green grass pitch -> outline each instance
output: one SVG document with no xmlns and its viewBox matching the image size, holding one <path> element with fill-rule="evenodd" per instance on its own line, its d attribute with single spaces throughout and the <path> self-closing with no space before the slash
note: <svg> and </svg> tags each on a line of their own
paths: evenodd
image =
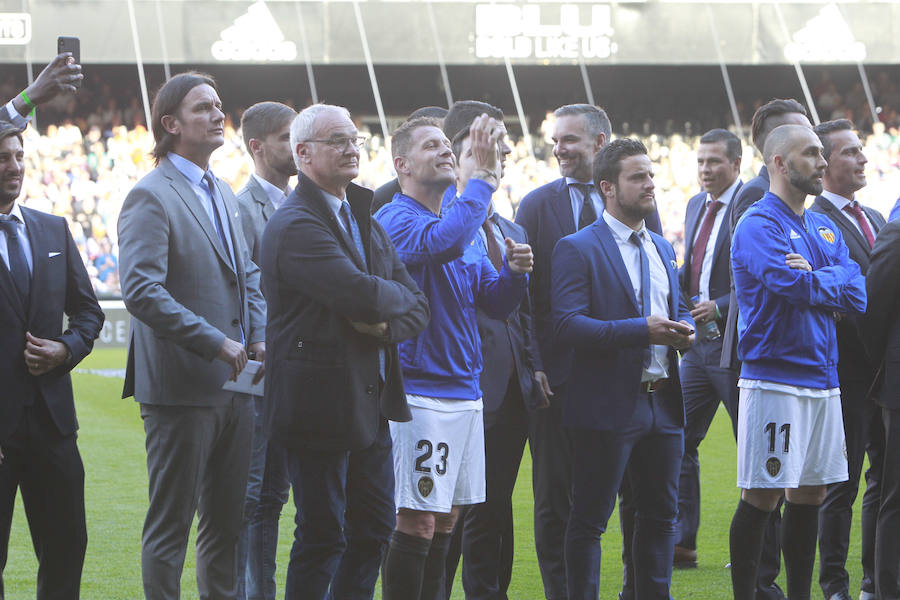
<svg viewBox="0 0 900 600">
<path fill-rule="evenodd" d="M 88 600 L 142 599 L 140 567 L 140 538 L 147 502 L 147 488 L 143 430 L 137 405 L 131 400 L 120 399 L 122 380 L 91 374 L 77 374 L 73 376 L 80 424 L 79 444 L 85 465 L 88 542 L 82 585 L 82 597 Z M 735 484 L 735 446 L 725 410 L 720 410 L 701 449 L 702 520 L 699 541 L 699 568 L 673 573 L 672 596 L 679 600 L 685 598 L 719 600 L 730 597 L 730 576 L 725 566 L 728 561 L 728 530 L 737 499 Z M 514 498 L 516 555 L 509 597 L 519 600 L 539 600 L 544 594 L 534 551 L 530 459 L 524 457 Z M 3 576 L 8 600 L 35 598 L 36 565 L 22 505 L 19 501 L 13 525 L 8 564 Z M 614 600 L 621 582 L 619 518 L 614 514 L 604 539 L 601 598 Z M 278 553 L 278 596 L 283 597 L 285 571 L 293 533 L 294 505 L 289 501 L 282 515 Z M 855 508 L 848 569 L 851 577 L 851 596 L 856 596 L 860 580 L 859 507 L 861 492 Z M 125 350 L 97 350 L 79 366 L 83 369 L 124 368 Z M 182 599 L 196 599 L 193 539 L 189 544 L 182 583 Z M 452 599 L 464 598 L 458 576 Z M 821 596 L 817 584 L 818 568 L 814 577 L 813 597 Z"/>
</svg>

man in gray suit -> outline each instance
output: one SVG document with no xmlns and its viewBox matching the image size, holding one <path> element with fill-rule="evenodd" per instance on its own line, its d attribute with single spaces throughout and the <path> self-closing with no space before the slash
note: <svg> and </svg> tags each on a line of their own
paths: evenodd
<svg viewBox="0 0 900 600">
<path fill-rule="evenodd" d="M 249 352 L 264 360 L 265 305 L 259 290 L 259 271 L 251 261 L 238 219 L 237 201 L 228 185 L 218 180 L 208 168 L 209 156 L 224 143 L 224 116 L 213 79 L 194 72 L 174 76 L 158 91 L 152 107 L 153 154 L 158 166 L 138 182 L 125 199 L 118 222 L 121 284 L 126 307 L 134 318 L 124 393 L 140 403 L 146 436 L 149 506 L 142 537 L 142 574 L 146 599 L 177 599 L 190 528 L 195 511 L 199 516 L 197 539 L 197 581 L 200 599 L 234 598 L 236 582 L 236 550 L 247 483 L 252 433 L 252 407 L 248 396 L 222 389 L 228 378 L 235 379 L 247 364 Z"/>
<path fill-rule="evenodd" d="M 254 414 L 254 436 L 242 530 L 238 549 L 239 567 L 237 600 L 275 600 L 275 563 L 280 511 L 288 499 L 290 486 L 284 449 L 269 441 L 264 432 L 265 409 L 262 395 L 252 398 Z M 258 265 L 262 233 L 269 218 L 290 193 L 289 180 L 297 171 L 290 144 L 290 126 L 297 113 L 293 108 L 277 102 L 260 102 L 248 108 L 241 117 L 241 131 L 246 148 L 254 161 L 254 171 L 246 185 L 237 195 L 244 234 L 252 261 Z"/>
</svg>

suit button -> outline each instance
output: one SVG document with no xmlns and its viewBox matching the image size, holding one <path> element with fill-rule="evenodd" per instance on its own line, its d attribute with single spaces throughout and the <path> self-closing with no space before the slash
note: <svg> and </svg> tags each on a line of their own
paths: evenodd
<svg viewBox="0 0 900 600">
<path fill-rule="evenodd" d="M 298 349 L 302 349 L 303 347 L 303 343 L 302 341 L 298 341 L 297 346 Z"/>
<path fill-rule="evenodd" d="M 369 395 L 373 395 L 375 392 L 375 386 L 373 385 L 367 385 L 366 388 L 366 393 Z"/>
<path fill-rule="evenodd" d="M 232 325 L 234 326 L 238 326 L 240 323 L 239 319 L 233 319 L 232 321 Z"/>
</svg>

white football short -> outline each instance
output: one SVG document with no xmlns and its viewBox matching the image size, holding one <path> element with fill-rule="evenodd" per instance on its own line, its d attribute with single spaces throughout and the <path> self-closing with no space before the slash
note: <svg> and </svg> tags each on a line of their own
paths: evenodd
<svg viewBox="0 0 900 600">
<path fill-rule="evenodd" d="M 739 383 L 740 391 L 738 424 L 737 486 L 744 489 L 769 488 L 791 488 L 822 485 L 848 480 L 847 457 L 839 389 L 818 390 L 756 380 L 741 379 Z"/>
<path fill-rule="evenodd" d="M 392 437 L 397 507 L 430 512 L 449 513 L 452 506 L 482 503 L 485 499 L 485 475 L 483 405 L 481 400 L 473 401 L 445 400 L 407 394 L 413 420 L 403 423 L 389 422 Z"/>
</svg>

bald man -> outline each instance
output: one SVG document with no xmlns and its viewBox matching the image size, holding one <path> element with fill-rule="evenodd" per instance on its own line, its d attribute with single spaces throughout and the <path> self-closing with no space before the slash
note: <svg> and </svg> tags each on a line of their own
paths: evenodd
<svg viewBox="0 0 900 600">
<path fill-rule="evenodd" d="M 788 597 L 792 600 L 809 599 L 816 545 L 818 508 L 824 497 L 826 485 L 848 479 L 837 368 L 838 358 L 835 321 L 844 315 L 864 313 L 866 305 L 865 282 L 856 263 L 852 261 L 840 232 L 826 216 L 804 210 L 807 196 L 821 194 L 826 164 L 819 139 L 810 129 L 801 125 L 780 125 L 769 134 L 762 153 L 771 179 L 770 191 L 747 211 L 735 230 L 732 248 L 732 267 L 740 315 L 738 321 L 738 348 L 742 358 L 738 426 L 738 485 L 743 493 L 732 522 L 730 536 L 734 600 L 753 600 L 766 522 L 784 492 L 786 499 L 781 528 Z"/>
</svg>

